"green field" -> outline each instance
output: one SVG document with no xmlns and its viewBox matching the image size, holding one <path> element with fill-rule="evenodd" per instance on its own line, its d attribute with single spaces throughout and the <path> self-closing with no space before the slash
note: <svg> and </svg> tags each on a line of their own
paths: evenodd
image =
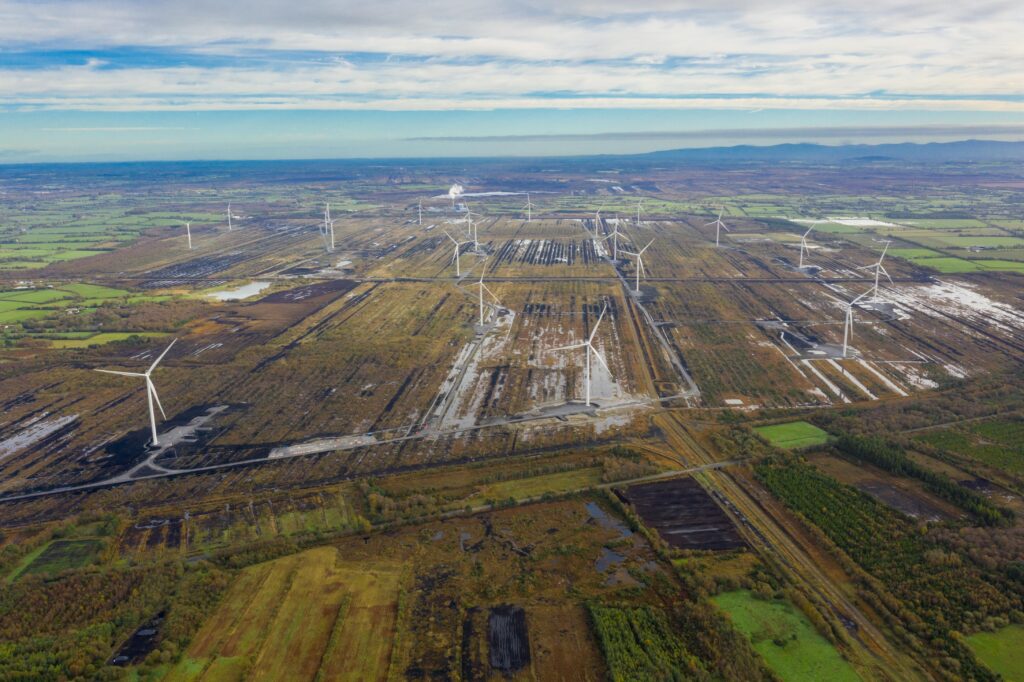
<svg viewBox="0 0 1024 682">
<path fill-rule="evenodd" d="M 755 430 L 770 441 L 774 446 L 788 449 L 793 449 L 825 444 L 829 437 L 827 433 L 819 428 L 804 421 L 796 421 L 787 423 L 756 427 Z"/>
<path fill-rule="evenodd" d="M 134 336 L 141 337 L 159 337 L 167 335 L 162 333 L 142 332 L 111 332 L 107 333 L 100 333 L 91 335 L 86 338 L 69 338 L 55 339 L 50 341 L 50 346 L 54 348 L 68 349 L 77 348 L 87 348 L 93 346 L 102 345 L 116 341 L 121 341 Z"/>
<path fill-rule="evenodd" d="M 92 562 L 102 549 L 103 544 L 100 540 L 90 539 L 80 540 L 54 540 L 29 557 L 27 565 L 20 567 L 12 574 L 11 578 L 18 578 L 30 575 L 54 575 L 66 570 L 82 567 Z"/>
<path fill-rule="evenodd" d="M 940 429 L 916 435 L 916 439 L 937 447 L 951 451 L 963 456 L 975 459 L 1011 473 L 1024 474 L 1024 422 L 1012 419 L 995 419 L 957 428 Z"/>
<path fill-rule="evenodd" d="M 1024 682 L 1024 625 L 1015 624 L 1006 627 L 994 633 L 980 632 L 967 637 L 967 642 L 976 655 L 983 663 L 1002 676 L 1006 682 Z"/>
<path fill-rule="evenodd" d="M 851 666 L 824 637 L 814 630 L 809 620 L 788 601 L 757 599 L 748 591 L 735 591 L 718 595 L 711 600 L 728 614 L 736 628 L 750 639 L 755 649 L 764 659 L 773 672 L 786 682 L 828 680 L 832 682 L 856 681 L 860 678 Z"/>
</svg>

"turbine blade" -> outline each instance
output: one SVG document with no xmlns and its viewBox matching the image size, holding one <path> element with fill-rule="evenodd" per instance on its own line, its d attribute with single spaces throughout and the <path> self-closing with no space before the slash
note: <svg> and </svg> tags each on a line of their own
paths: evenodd
<svg viewBox="0 0 1024 682">
<path fill-rule="evenodd" d="M 654 239 L 652 238 L 645 247 L 642 248 L 639 252 L 639 254 L 641 254 L 653 243 Z"/>
<path fill-rule="evenodd" d="M 159 400 L 155 387 L 155 386 L 147 375 L 147 388 L 151 393 L 154 400 L 162 415 L 164 420 L 166 420 L 166 415 Z"/>
<path fill-rule="evenodd" d="M 130 372 L 118 371 L 102 369 L 94 369 L 94 371 L 115 375 L 125 376 L 140 377 L 144 377 L 147 375 L 143 373 Z"/>
<path fill-rule="evenodd" d="M 607 309 L 607 304 L 602 309 L 597 322 L 596 322 L 586 343 L 588 347 L 595 336 L 598 330 L 600 324 Z"/>
<path fill-rule="evenodd" d="M 177 341 L 175 337 L 168 346 L 158 357 L 152 364 L 149 369 L 146 373 L 147 375 L 155 369 L 160 362 L 165 356 Z"/>
<path fill-rule="evenodd" d="M 881 273 L 885 275 L 885 276 L 891 284 L 894 284 L 893 280 L 889 274 L 883 266 L 879 265 L 879 269 Z"/>
<path fill-rule="evenodd" d="M 588 344 L 585 342 L 583 343 L 547 349 L 541 352 L 545 353 L 562 351 L 567 350 L 571 350 L 586 347 Z"/>
<path fill-rule="evenodd" d="M 588 352 L 592 351 L 594 355 L 605 368 L 607 370 L 610 372 L 610 369 L 604 359 L 598 351 L 592 345 L 587 343 Z"/>
</svg>

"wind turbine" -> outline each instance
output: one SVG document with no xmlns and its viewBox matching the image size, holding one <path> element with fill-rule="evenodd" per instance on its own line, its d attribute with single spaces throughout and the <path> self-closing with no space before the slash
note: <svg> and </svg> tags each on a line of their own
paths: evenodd
<svg viewBox="0 0 1024 682">
<path fill-rule="evenodd" d="M 496 295 L 483 283 L 483 269 L 482 267 L 480 278 L 478 283 L 479 285 L 479 312 L 480 326 L 484 326 L 484 292 L 486 291 L 494 300 L 496 304 L 500 305 L 500 301 Z"/>
<path fill-rule="evenodd" d="M 640 220 L 641 208 L 642 200 L 638 200 L 637 205 L 635 226 L 639 226 L 641 222 Z"/>
<path fill-rule="evenodd" d="M 329 253 L 334 251 L 335 247 L 335 241 L 333 223 L 335 222 L 331 219 L 329 202 L 325 204 L 324 223 L 323 231 L 326 249 Z"/>
<path fill-rule="evenodd" d="M 457 277 L 461 277 L 460 262 L 460 250 L 462 245 L 469 243 L 468 241 L 460 242 L 456 240 L 446 231 L 444 231 L 447 237 L 451 240 L 454 245 L 454 252 L 452 260 L 455 262 L 457 271 Z"/>
<path fill-rule="evenodd" d="M 596 335 L 599 326 L 607 309 L 607 304 L 605 304 L 597 322 L 594 326 L 588 339 L 581 343 L 550 349 L 546 352 L 554 352 L 566 350 L 572 350 L 580 348 L 585 348 L 586 359 L 585 370 L 585 404 L 589 407 L 591 403 L 591 352 L 599 360 L 606 370 L 611 371 L 605 361 L 593 345 L 592 342 Z"/>
<path fill-rule="evenodd" d="M 418 224 L 422 226 L 422 199 L 419 199 L 418 206 Z"/>
<path fill-rule="evenodd" d="M 229 231 L 233 230 L 232 229 L 232 213 L 231 204 L 229 201 L 227 213 L 228 225 Z"/>
<path fill-rule="evenodd" d="M 730 231 L 728 227 L 724 223 L 721 219 L 724 209 L 720 209 L 720 211 L 716 220 L 705 224 L 705 226 L 716 225 L 716 247 L 719 246 L 720 231 L 723 227 L 726 231 Z"/>
<path fill-rule="evenodd" d="M 166 415 L 161 405 L 154 385 L 150 375 L 178 339 L 174 339 L 168 346 L 144 373 L 119 371 L 100 369 L 94 370 L 99 372 L 122 376 L 144 377 L 146 384 L 147 395 L 153 446 L 159 444 L 156 426 L 154 407 L 154 400 L 164 419 L 166 419 Z"/>
<path fill-rule="evenodd" d="M 612 239 L 613 249 L 612 260 L 617 261 L 617 250 L 618 236 L 621 234 L 618 229 L 619 223 L 618 217 L 616 217 L 614 229 L 612 233 L 600 239 L 600 241 Z"/>
<path fill-rule="evenodd" d="M 878 300 L 879 280 L 880 274 L 884 274 L 889 281 L 893 283 L 891 277 L 882 264 L 884 258 L 891 241 L 886 241 L 882 252 L 877 262 L 866 266 L 860 266 L 856 269 L 875 269 L 873 288 L 868 292 L 872 294 L 872 300 Z"/>
<path fill-rule="evenodd" d="M 476 225 L 473 220 L 473 216 L 480 217 L 480 214 L 472 212 L 467 202 L 466 207 L 468 225 L 467 236 L 471 236 L 474 246 L 474 251 L 479 251 L 479 244 L 477 236 L 477 230 Z"/>
<path fill-rule="evenodd" d="M 636 252 L 623 251 L 623 253 L 637 258 L 636 279 L 635 291 L 639 294 L 639 284 L 641 273 L 646 279 L 646 274 L 642 259 L 642 255 L 650 246 L 655 239 L 651 239 L 645 247 Z"/>
<path fill-rule="evenodd" d="M 186 221 L 186 228 L 188 244 L 188 249 L 192 251 L 192 244 L 190 228 L 190 223 Z"/>
<path fill-rule="evenodd" d="M 812 221 L 810 226 L 802 236 L 800 242 L 799 268 L 803 268 L 805 257 L 809 257 L 809 248 L 806 239 L 813 229 L 820 221 Z"/>
<path fill-rule="evenodd" d="M 866 292 L 858 296 L 847 304 L 846 314 L 844 326 L 843 347 L 843 357 L 846 358 L 848 354 L 848 342 L 852 335 L 853 315 L 852 311 L 854 306 L 865 296 L 871 291 Z"/>
<path fill-rule="evenodd" d="M 527 192 L 527 201 L 524 207 L 527 211 L 527 222 L 532 222 L 532 209 L 533 205 L 530 198 L 530 194 L 531 193 Z"/>
</svg>

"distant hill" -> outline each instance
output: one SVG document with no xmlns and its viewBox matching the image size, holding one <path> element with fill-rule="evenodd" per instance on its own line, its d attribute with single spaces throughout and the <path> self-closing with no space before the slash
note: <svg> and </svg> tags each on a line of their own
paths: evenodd
<svg viewBox="0 0 1024 682">
<path fill-rule="evenodd" d="M 696 148 L 657 151 L 642 156 L 646 158 L 708 163 L 721 162 L 762 161 L 825 163 L 880 163 L 888 161 L 921 162 L 969 162 L 973 161 L 1024 160 L 1024 142 L 967 140 L 947 143 L 917 143 L 839 145 L 835 146 L 805 143 L 764 146 L 743 145 L 726 147 Z"/>
</svg>

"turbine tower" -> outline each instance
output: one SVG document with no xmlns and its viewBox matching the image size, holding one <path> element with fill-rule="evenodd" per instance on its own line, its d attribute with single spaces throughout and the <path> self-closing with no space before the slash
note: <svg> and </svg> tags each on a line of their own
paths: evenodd
<svg viewBox="0 0 1024 682">
<path fill-rule="evenodd" d="M 619 223 L 618 217 L 616 217 L 614 229 L 612 233 L 597 241 L 602 241 L 610 239 L 612 240 L 613 249 L 612 260 L 617 262 L 617 250 L 618 236 L 621 234 L 618 229 Z"/>
<path fill-rule="evenodd" d="M 422 199 L 419 199 L 418 206 L 418 225 L 422 225 Z"/>
<path fill-rule="evenodd" d="M 637 204 L 635 225 L 638 226 L 641 224 L 640 216 L 641 214 L 641 208 L 642 200 L 638 200 Z"/>
<path fill-rule="evenodd" d="M 572 350 L 580 348 L 585 348 L 586 359 L 585 366 L 585 403 L 588 408 L 591 404 L 591 352 L 599 360 L 606 370 L 610 371 L 606 362 L 594 346 L 592 342 L 596 335 L 600 324 L 607 309 L 607 304 L 605 304 L 597 322 L 594 326 L 588 339 L 581 343 L 550 349 L 546 352 L 556 352 L 566 350 Z"/>
<path fill-rule="evenodd" d="M 166 415 L 159 400 L 155 387 L 150 375 L 178 339 L 174 339 L 168 346 L 144 373 L 119 371 L 100 369 L 94 371 L 121 376 L 143 377 L 145 379 L 148 403 L 152 440 L 153 445 L 159 445 L 156 424 L 154 408 L 154 400 L 164 419 L 166 419 Z"/>
<path fill-rule="evenodd" d="M 479 251 L 479 244 L 477 236 L 477 227 L 473 220 L 473 216 L 480 217 L 480 214 L 473 212 L 469 207 L 468 203 L 466 204 L 468 225 L 467 236 L 472 238 L 475 253 Z"/>
<path fill-rule="evenodd" d="M 232 231 L 232 212 L 231 203 L 229 202 L 227 211 L 227 215 L 228 227 L 229 231 Z"/>
<path fill-rule="evenodd" d="M 843 358 L 848 357 L 848 342 L 852 336 L 853 316 L 852 310 L 855 305 L 865 296 L 871 291 L 864 292 L 847 304 L 844 326 L 843 347 Z"/>
<path fill-rule="evenodd" d="M 333 224 L 335 222 L 331 219 L 329 201 L 325 206 L 323 234 L 325 241 L 325 246 L 328 253 L 334 252 L 335 247 L 335 240 Z"/>
<path fill-rule="evenodd" d="M 636 252 L 623 251 L 623 253 L 637 258 L 636 279 L 635 292 L 639 294 L 639 284 L 641 273 L 646 279 L 646 274 L 642 258 L 642 254 L 650 247 L 654 240 L 652 238 L 645 247 Z"/>
<path fill-rule="evenodd" d="M 483 279 L 484 274 L 482 269 L 478 284 L 479 286 L 479 323 L 481 327 L 484 325 L 484 292 L 490 295 L 494 300 L 496 304 L 500 305 L 500 301 L 496 295 L 484 284 Z"/>
<path fill-rule="evenodd" d="M 524 207 L 527 211 L 527 222 L 532 222 L 532 209 L 533 205 L 530 198 L 530 194 L 531 193 L 527 192 L 527 201 Z"/>
<path fill-rule="evenodd" d="M 730 231 L 728 227 L 724 223 L 721 218 L 725 209 L 720 209 L 718 216 L 715 221 L 709 222 L 704 225 L 707 226 L 716 225 L 716 248 L 720 243 L 719 241 L 720 237 L 720 230 L 724 228 L 726 231 Z"/>
<path fill-rule="evenodd" d="M 800 245 L 799 268 L 803 268 L 804 264 L 805 258 L 809 257 L 809 248 L 807 244 L 807 237 L 818 223 L 820 221 L 812 221 L 810 226 L 801 238 Z"/>
<path fill-rule="evenodd" d="M 874 269 L 874 281 L 872 289 L 867 292 L 872 294 L 872 300 L 878 301 L 879 280 L 880 274 L 884 274 L 889 281 L 893 283 L 891 277 L 882 264 L 884 258 L 891 241 L 886 241 L 882 252 L 877 262 L 866 266 L 860 266 L 856 269 L 866 269 L 864 270 Z"/>
<path fill-rule="evenodd" d="M 190 228 L 190 223 L 186 222 L 187 241 L 189 250 L 192 250 L 193 246 L 192 247 L 192 242 Z"/>
<path fill-rule="evenodd" d="M 469 243 L 468 241 L 460 242 L 456 240 L 446 231 L 444 231 L 445 235 L 451 240 L 454 245 L 454 252 L 452 260 L 456 265 L 457 277 L 461 277 L 460 262 L 460 250 L 462 245 Z"/>
</svg>

